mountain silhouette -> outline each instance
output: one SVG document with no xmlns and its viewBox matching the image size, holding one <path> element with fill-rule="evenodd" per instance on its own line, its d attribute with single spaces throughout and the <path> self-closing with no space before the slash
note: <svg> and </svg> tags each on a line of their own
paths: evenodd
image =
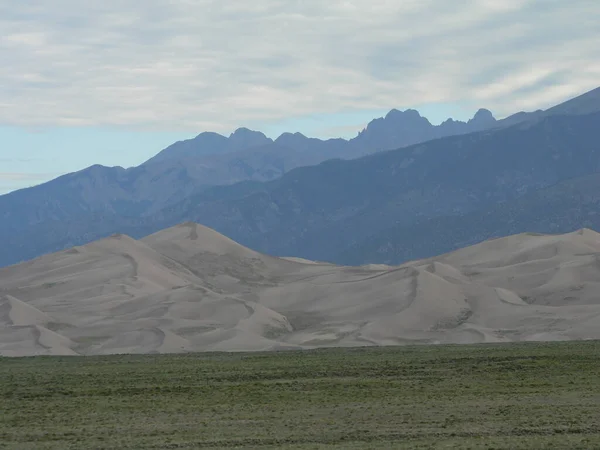
<svg viewBox="0 0 600 450">
<path fill-rule="evenodd" d="M 507 126 L 515 118 L 496 121 L 488 110 L 480 109 L 469 122 L 447 121 L 435 127 L 415 110 L 392 110 L 383 118 L 375 119 L 353 139 L 313 139 L 298 133 L 283 133 L 275 142 L 258 132 L 240 128 L 228 137 L 204 132 L 192 140 L 175 143 L 141 166 L 127 169 L 95 165 L 79 172 L 68 174 L 41 185 L 0 196 L 0 237 L 4 244 L 0 265 L 7 265 L 123 231 L 136 238 L 190 219 L 210 226 L 252 248 L 267 252 L 343 262 L 343 255 L 369 237 L 397 226 L 409 226 L 417 221 L 481 210 L 573 177 L 595 174 L 598 115 L 586 112 L 600 111 L 599 89 L 540 113 L 525 113 L 519 116 L 526 121 Z"/>
</svg>

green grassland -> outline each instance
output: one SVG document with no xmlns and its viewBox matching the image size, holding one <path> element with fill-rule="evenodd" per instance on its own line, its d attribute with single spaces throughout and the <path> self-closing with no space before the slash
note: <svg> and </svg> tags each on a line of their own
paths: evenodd
<svg viewBox="0 0 600 450">
<path fill-rule="evenodd" d="M 80 357 L 0 358 L 0 448 L 21 449 L 115 448 L 142 449 L 244 448 L 330 449 L 451 448 L 470 449 L 600 448 L 600 342 L 583 342 L 458 346 L 427 346 L 388 348 L 333 349 L 301 352 Z"/>
</svg>

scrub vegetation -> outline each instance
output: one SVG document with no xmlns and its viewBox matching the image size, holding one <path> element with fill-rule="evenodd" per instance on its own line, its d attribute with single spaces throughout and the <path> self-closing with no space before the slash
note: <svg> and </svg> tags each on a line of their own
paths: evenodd
<svg viewBox="0 0 600 450">
<path fill-rule="evenodd" d="M 300 449 L 455 448 L 470 449 L 600 448 L 600 342 L 586 342 L 390 347 L 256 353 L 157 355 L 132 356 L 0 358 L 0 449 L 58 449 L 81 448 L 108 449 L 277 448 Z"/>
</svg>

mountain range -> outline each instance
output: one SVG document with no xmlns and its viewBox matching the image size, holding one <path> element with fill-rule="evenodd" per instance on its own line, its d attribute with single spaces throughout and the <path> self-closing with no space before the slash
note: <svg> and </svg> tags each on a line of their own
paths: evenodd
<svg viewBox="0 0 600 450">
<path fill-rule="evenodd" d="M 585 229 L 563 235 L 522 234 L 484 242 L 452 253 L 396 266 L 374 265 L 347 267 L 292 258 L 276 258 L 250 250 L 204 226 L 187 222 L 139 240 L 120 234 L 0 270 L 0 356 L 117 354 L 122 353 L 175 353 L 195 351 L 241 351 L 293 349 L 344 346 L 567 340 L 600 338 L 600 302 L 597 295 L 599 284 L 600 233 Z"/>
<path fill-rule="evenodd" d="M 202 133 L 194 139 L 175 143 L 142 165 L 129 169 L 96 166 L 55 179 L 42 185 L 0 196 L 0 238 L 3 244 L 0 265 L 12 264 L 44 254 L 81 244 L 119 232 L 138 238 L 188 220 L 203 223 L 251 248 L 274 255 L 288 255 L 343 264 L 386 261 L 395 263 L 434 255 L 485 239 L 533 229 L 541 231 L 569 231 L 584 225 L 570 214 L 583 194 L 579 189 L 599 171 L 600 157 L 600 88 L 545 111 L 518 114 L 496 121 L 488 110 L 481 110 L 468 122 L 447 121 L 435 127 L 413 110 L 391 111 L 383 118 L 372 121 L 356 138 L 321 140 L 287 132 L 273 141 L 261 133 L 241 128 L 227 138 L 214 133 Z M 554 186 L 566 186 L 555 195 L 562 200 L 561 209 L 545 209 L 544 192 Z M 584 220 L 596 228 L 592 207 Z M 510 212 L 510 220 L 497 220 L 504 212 Z M 433 237 L 420 230 L 437 230 Z"/>
</svg>

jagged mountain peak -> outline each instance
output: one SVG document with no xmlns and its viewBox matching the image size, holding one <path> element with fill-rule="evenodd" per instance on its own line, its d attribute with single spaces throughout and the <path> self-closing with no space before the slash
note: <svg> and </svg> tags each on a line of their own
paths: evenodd
<svg viewBox="0 0 600 450">
<path fill-rule="evenodd" d="M 243 150 L 249 148 L 265 145 L 274 142 L 263 133 L 242 127 L 234 131 L 229 137 L 229 145 L 231 150 Z"/>
<path fill-rule="evenodd" d="M 493 126 L 496 122 L 496 120 L 492 113 L 488 109 L 480 108 L 475 114 L 472 119 L 467 122 L 467 125 L 471 125 L 473 127 L 473 131 L 477 131 Z"/>
<path fill-rule="evenodd" d="M 484 120 L 495 119 L 491 111 L 487 109 L 483 108 L 480 108 L 475 114 L 473 118 L 470 120 Z"/>
<path fill-rule="evenodd" d="M 299 132 L 284 132 L 278 137 L 280 138 L 285 137 L 289 137 L 293 136 L 296 137 L 305 138 L 307 137 L 303 134 Z"/>
<path fill-rule="evenodd" d="M 147 162 L 147 163 L 162 162 L 169 160 L 178 160 L 193 157 L 197 157 L 218 154 L 230 153 L 261 146 L 274 142 L 261 132 L 250 130 L 246 128 L 239 128 L 227 137 L 215 132 L 203 132 L 199 134 L 194 138 L 177 142 L 168 147 Z"/>
<path fill-rule="evenodd" d="M 275 143 L 283 145 L 296 142 L 304 141 L 308 139 L 305 135 L 299 132 L 283 132 L 275 141 Z"/>
<path fill-rule="evenodd" d="M 392 109 L 385 115 L 385 120 L 404 119 L 424 119 L 421 115 L 417 110 L 413 109 L 407 109 L 403 111 L 396 109 Z"/>
<path fill-rule="evenodd" d="M 209 131 L 205 131 L 200 133 L 193 139 L 211 139 L 209 138 L 218 139 L 226 139 L 226 137 L 216 132 Z"/>
</svg>

